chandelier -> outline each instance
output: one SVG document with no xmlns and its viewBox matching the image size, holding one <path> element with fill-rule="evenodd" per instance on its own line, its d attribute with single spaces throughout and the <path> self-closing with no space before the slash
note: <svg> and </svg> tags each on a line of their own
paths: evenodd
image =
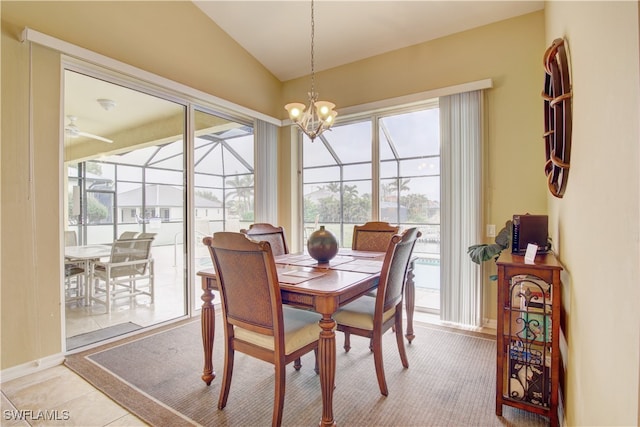
<svg viewBox="0 0 640 427">
<path fill-rule="evenodd" d="M 296 102 L 287 104 L 284 108 L 288 111 L 290 120 L 299 127 L 312 141 L 326 130 L 332 126 L 338 113 L 334 110 L 335 104 L 327 101 L 318 101 L 318 95 L 315 91 L 314 45 L 314 32 L 315 28 L 314 15 L 314 2 L 311 0 L 311 90 L 308 94 L 309 98 L 309 103 L 308 107 L 301 103 Z"/>
</svg>

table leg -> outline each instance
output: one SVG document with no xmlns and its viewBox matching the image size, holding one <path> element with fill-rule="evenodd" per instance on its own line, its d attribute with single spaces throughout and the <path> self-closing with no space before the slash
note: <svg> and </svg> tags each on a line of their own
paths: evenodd
<svg viewBox="0 0 640 427">
<path fill-rule="evenodd" d="M 215 376 L 212 359 L 215 325 L 215 313 L 213 303 L 214 296 L 211 290 L 208 286 L 203 286 L 203 294 L 201 298 L 203 301 L 201 316 L 202 337 L 204 353 L 204 367 L 202 379 L 207 385 L 210 385 Z M 205 278 L 202 282 L 206 282 Z"/>
<path fill-rule="evenodd" d="M 407 328 L 405 336 L 410 344 L 415 337 L 413 327 L 413 319 L 415 304 L 415 299 L 414 266 L 414 261 L 412 260 L 408 268 L 405 286 L 405 305 L 407 317 Z"/>
<path fill-rule="evenodd" d="M 90 270 L 92 267 L 90 260 L 85 260 L 83 263 L 84 273 L 82 276 L 83 283 L 82 284 L 82 288 L 84 292 L 84 305 L 87 306 L 91 305 L 90 293 L 92 282 L 91 284 L 91 279 L 92 279 Z"/>
<path fill-rule="evenodd" d="M 335 381 L 336 361 L 336 347 L 335 332 L 336 321 L 329 315 L 323 314 L 323 318 L 318 322 L 321 328 L 318 353 L 318 360 L 321 390 L 322 394 L 322 417 L 320 425 L 325 427 L 336 425 L 333 415 L 333 394 Z"/>
</svg>

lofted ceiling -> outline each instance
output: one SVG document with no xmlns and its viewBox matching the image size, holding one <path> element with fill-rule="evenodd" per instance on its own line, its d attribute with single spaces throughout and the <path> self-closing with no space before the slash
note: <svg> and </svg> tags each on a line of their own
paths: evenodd
<svg viewBox="0 0 640 427">
<path fill-rule="evenodd" d="M 315 0 L 315 70 L 319 71 L 477 27 L 543 9 L 544 1 L 505 0 L 493 1 L 430 0 L 396 1 L 373 0 Z M 279 79 L 284 81 L 310 74 L 311 16 L 311 1 L 301 0 L 275 1 L 268 0 L 256 1 L 237 0 L 233 1 L 193 0 L 195 4 L 219 26 Z"/>
<path fill-rule="evenodd" d="M 415 0 L 411 1 L 315 0 L 315 59 L 316 71 L 331 68 L 379 54 L 538 10 L 544 7 L 544 1 L 456 1 Z M 272 1 L 211 0 L 193 2 L 207 15 L 277 77 L 283 81 L 310 74 L 310 60 L 311 2 L 304 0 Z M 117 133 L 149 123 L 155 118 L 175 114 L 176 105 L 139 92 L 91 78 L 72 73 L 67 75 L 64 105 L 65 115 L 77 116 L 77 126 L 80 131 L 117 139 Z M 97 101 L 100 97 L 116 101 L 116 106 L 107 112 Z M 79 144 L 87 138 L 67 139 L 66 144 Z M 70 121 L 65 116 L 65 127 Z M 105 149 L 110 145 L 102 142 Z"/>
</svg>

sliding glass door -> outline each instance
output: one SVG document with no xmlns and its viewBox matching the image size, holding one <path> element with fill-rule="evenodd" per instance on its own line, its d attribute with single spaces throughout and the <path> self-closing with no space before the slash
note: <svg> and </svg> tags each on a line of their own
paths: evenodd
<svg viewBox="0 0 640 427">
<path fill-rule="evenodd" d="M 238 231 L 254 222 L 255 140 L 252 120 L 243 121 L 167 95 L 156 89 L 149 89 L 140 85 L 70 67 L 65 71 L 64 92 L 65 133 L 64 138 L 64 165 L 65 193 L 64 228 L 66 237 L 64 294 L 65 302 L 67 349 L 189 315 L 201 306 L 198 271 L 213 266 L 201 239 L 221 230 Z M 131 283 L 148 287 L 153 280 L 153 292 L 131 295 L 128 278 L 118 277 L 109 286 L 103 270 L 113 259 L 109 250 L 117 239 L 144 238 L 153 237 L 150 258 L 154 261 L 144 265 L 145 276 L 131 275 Z M 120 264 L 111 271 L 121 271 L 125 266 Z M 106 302 L 106 288 L 113 290 Z M 87 252 L 96 256 L 81 258 Z"/>
<path fill-rule="evenodd" d="M 186 107 L 180 103 L 72 70 L 64 72 L 64 106 L 65 122 L 64 145 L 64 175 L 66 182 L 64 222 L 65 235 L 72 237 L 65 247 L 65 275 L 70 266 L 84 270 L 82 274 L 66 277 L 64 284 L 67 350 L 138 329 L 185 316 L 187 312 L 186 269 L 175 261 L 175 237 L 184 234 L 187 203 L 185 150 Z M 142 274 L 129 271 L 119 274 L 129 267 L 111 250 L 115 239 L 135 237 L 153 237 L 148 257 L 152 262 L 136 264 Z M 91 252 L 95 256 L 81 259 L 78 254 Z M 151 289 L 137 295 L 132 289 Z"/>
</svg>

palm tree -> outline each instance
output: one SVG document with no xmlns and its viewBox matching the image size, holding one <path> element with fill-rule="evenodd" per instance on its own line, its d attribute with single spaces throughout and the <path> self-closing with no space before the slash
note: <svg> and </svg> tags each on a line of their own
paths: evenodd
<svg viewBox="0 0 640 427">
<path fill-rule="evenodd" d="M 241 216 L 246 213 L 252 211 L 252 203 L 254 192 L 253 175 L 248 175 L 240 176 L 236 175 L 231 179 L 225 181 L 226 186 L 233 188 L 233 190 L 225 191 L 225 200 L 232 199 L 229 204 L 235 206 L 237 210 L 237 214 Z"/>
<path fill-rule="evenodd" d="M 322 189 L 330 192 L 334 194 L 339 194 L 341 186 L 339 182 L 332 182 L 323 186 Z"/>
<path fill-rule="evenodd" d="M 410 189 L 409 184 L 411 180 L 409 179 L 398 178 L 394 180 L 387 186 L 389 186 L 388 191 L 397 193 L 397 197 L 399 197 L 400 193 L 403 191 L 409 191 Z"/>
<path fill-rule="evenodd" d="M 389 201 L 389 197 L 396 191 L 392 188 L 392 184 L 388 183 L 384 183 L 386 184 L 381 184 L 380 189 L 381 194 L 379 198 L 383 201 Z"/>
</svg>

